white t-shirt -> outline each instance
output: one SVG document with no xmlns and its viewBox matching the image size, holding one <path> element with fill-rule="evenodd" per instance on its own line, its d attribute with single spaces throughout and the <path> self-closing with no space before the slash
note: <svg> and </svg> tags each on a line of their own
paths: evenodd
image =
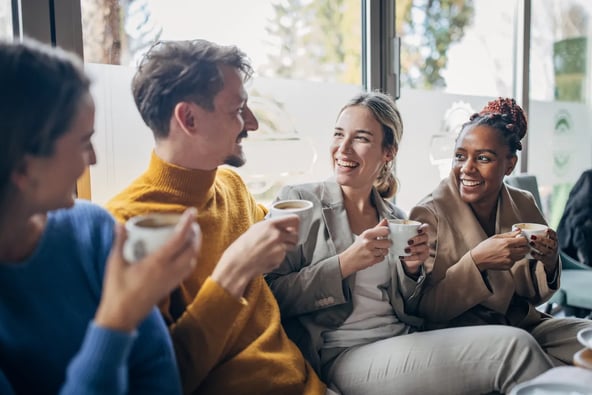
<svg viewBox="0 0 592 395">
<path fill-rule="evenodd" d="M 324 348 L 343 347 L 351 347 L 357 345 L 369 343 L 409 332 L 409 326 L 398 319 L 391 306 L 387 289 L 391 281 L 391 264 L 396 264 L 396 258 L 389 253 L 384 260 L 355 274 L 355 283 L 352 290 L 353 310 L 351 314 L 338 329 L 323 332 Z"/>
</svg>

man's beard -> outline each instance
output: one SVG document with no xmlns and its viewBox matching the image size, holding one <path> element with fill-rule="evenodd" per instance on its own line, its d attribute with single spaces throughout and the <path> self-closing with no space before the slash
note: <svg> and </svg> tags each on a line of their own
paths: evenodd
<svg viewBox="0 0 592 395">
<path fill-rule="evenodd" d="M 246 160 L 243 154 L 239 155 L 231 155 L 227 157 L 224 161 L 224 164 L 229 165 L 235 167 L 239 167 L 243 166 L 246 162 Z"/>
<path fill-rule="evenodd" d="M 230 155 L 224 160 L 224 164 L 229 165 L 235 167 L 239 167 L 243 166 L 246 162 L 246 160 L 242 146 L 239 145 L 239 153 Z M 248 137 L 247 131 L 243 130 L 237 138 L 237 144 L 240 144 L 241 140 Z"/>
</svg>

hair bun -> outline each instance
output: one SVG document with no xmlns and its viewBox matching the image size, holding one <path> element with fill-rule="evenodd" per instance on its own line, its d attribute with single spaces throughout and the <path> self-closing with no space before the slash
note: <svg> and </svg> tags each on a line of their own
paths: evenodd
<svg viewBox="0 0 592 395">
<path fill-rule="evenodd" d="M 498 97 L 498 98 L 487 103 L 485 107 L 480 111 L 479 115 L 494 114 L 499 114 L 508 117 L 509 122 L 506 126 L 507 129 L 512 131 L 518 135 L 519 139 L 521 139 L 526 135 L 527 127 L 527 119 L 523 109 L 519 106 L 513 98 L 506 98 Z"/>
</svg>

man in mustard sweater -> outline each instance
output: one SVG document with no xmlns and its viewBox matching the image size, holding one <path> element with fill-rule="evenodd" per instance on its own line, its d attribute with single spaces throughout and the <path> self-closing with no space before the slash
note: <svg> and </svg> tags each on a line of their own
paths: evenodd
<svg viewBox="0 0 592 395">
<path fill-rule="evenodd" d="M 186 394 L 325 394 L 325 387 L 297 348 L 288 338 L 281 326 L 279 308 L 261 274 L 271 271 L 283 260 L 286 251 L 297 243 L 298 218 L 294 216 L 262 221 L 267 212 L 266 208 L 256 203 L 239 176 L 233 170 L 217 167 L 224 164 L 240 167 L 245 161 L 240 143 L 247 133 L 258 128 L 258 123 L 248 106 L 244 82 L 253 72 L 244 53 L 234 46 L 221 46 L 204 40 L 160 42 L 145 55 L 132 81 L 133 96 L 143 119 L 155 136 L 155 147 L 147 170 L 107 204 L 107 208 L 120 221 L 149 212 L 181 212 L 188 207 L 196 207 L 203 236 L 203 247 L 198 256 L 198 263 L 192 275 L 159 306 L 169 326 Z"/>
</svg>

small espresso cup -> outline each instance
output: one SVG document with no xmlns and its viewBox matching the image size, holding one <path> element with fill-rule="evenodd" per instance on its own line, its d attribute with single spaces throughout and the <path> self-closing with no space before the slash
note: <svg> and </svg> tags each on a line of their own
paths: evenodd
<svg viewBox="0 0 592 395">
<path fill-rule="evenodd" d="M 531 236 L 542 237 L 546 235 L 547 227 L 546 225 L 534 223 L 517 223 L 512 226 L 512 231 L 520 229 L 521 231 L 521 235 L 525 237 L 529 243 L 531 240 Z M 536 259 L 529 253 L 524 258 L 531 259 Z M 534 248 L 530 246 L 530 251 L 540 252 Z"/>
<path fill-rule="evenodd" d="M 130 218 L 125 225 L 127 236 L 123 251 L 124 258 L 130 263 L 136 262 L 155 251 L 164 245 L 173 234 L 178 223 L 182 215 L 181 213 L 151 213 Z M 200 230 L 198 223 L 193 223 L 192 226 L 195 237 L 198 237 Z"/>
<path fill-rule="evenodd" d="M 583 348 L 574 354 L 573 359 L 573 365 L 579 367 L 587 369 L 592 370 L 592 349 L 587 348 Z"/>
<path fill-rule="evenodd" d="M 405 219 L 389 219 L 388 224 L 392 245 L 390 251 L 396 256 L 408 256 L 412 254 L 406 253 L 404 249 L 408 247 L 408 240 L 416 236 L 419 227 L 421 223 L 417 221 Z"/>
<path fill-rule="evenodd" d="M 270 210 L 270 217 L 275 218 L 288 215 L 296 214 L 300 219 L 298 244 L 303 244 L 307 238 L 312 224 L 313 202 L 306 200 L 299 200 L 287 200 L 277 201 L 272 204 Z"/>
</svg>

